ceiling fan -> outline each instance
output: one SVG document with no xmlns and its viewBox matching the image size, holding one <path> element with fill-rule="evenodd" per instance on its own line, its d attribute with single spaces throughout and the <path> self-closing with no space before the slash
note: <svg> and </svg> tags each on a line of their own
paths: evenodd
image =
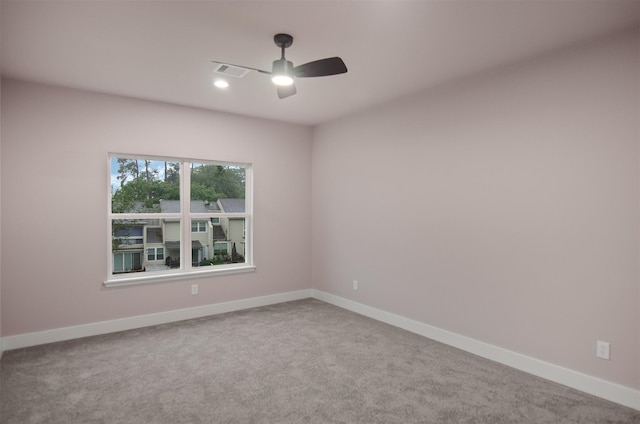
<svg viewBox="0 0 640 424">
<path fill-rule="evenodd" d="M 294 82 L 294 78 L 318 77 L 335 75 L 347 72 L 347 67 L 341 58 L 337 57 L 326 58 L 310 62 L 294 67 L 292 62 L 285 58 L 285 49 L 291 46 L 293 42 L 293 38 L 290 34 L 280 34 L 274 35 L 274 42 L 281 50 L 281 58 L 273 62 L 271 71 L 263 70 L 240 65 L 236 65 L 225 62 L 211 61 L 215 63 L 228 65 L 243 69 L 256 71 L 262 73 L 272 75 L 272 81 L 277 87 L 278 98 L 282 99 L 296 94 L 296 88 Z"/>
</svg>

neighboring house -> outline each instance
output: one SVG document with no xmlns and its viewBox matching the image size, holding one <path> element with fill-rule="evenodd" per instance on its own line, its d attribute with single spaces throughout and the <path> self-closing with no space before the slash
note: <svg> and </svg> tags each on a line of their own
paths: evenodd
<svg viewBox="0 0 640 424">
<path fill-rule="evenodd" d="M 192 238 L 192 265 L 196 266 L 205 259 L 210 259 L 213 254 L 213 224 L 210 218 L 205 219 L 193 220 L 191 224 Z M 164 235 L 164 243 L 169 260 L 165 260 L 165 264 L 174 267 L 179 267 L 180 251 L 180 224 L 178 219 L 163 219 L 161 224 Z M 212 212 L 219 213 L 220 209 L 216 203 L 208 205 L 202 200 L 192 200 L 190 206 L 190 211 L 194 213 L 208 213 Z M 160 200 L 160 209 L 161 213 L 176 213 L 180 212 L 180 200 Z"/>
<path fill-rule="evenodd" d="M 229 218 L 221 221 L 221 225 L 223 230 L 227 236 L 227 240 L 226 244 L 227 248 L 227 255 L 232 255 L 234 246 L 238 255 L 246 256 L 245 247 L 246 227 L 244 218 Z M 231 213 L 245 213 L 245 199 L 229 198 L 222 198 L 216 201 L 222 212 Z M 223 245 L 222 240 L 216 244 L 219 245 Z"/>
<path fill-rule="evenodd" d="M 122 273 L 159 270 L 180 267 L 180 219 L 165 219 L 131 220 L 123 223 L 114 224 L 113 233 L 113 245 L 114 273 Z M 209 217 L 211 218 L 195 219 L 191 222 L 192 254 L 192 266 L 198 266 L 204 261 L 211 260 L 243 262 L 245 254 L 245 225 L 244 218 Z M 198 213 L 245 213 L 244 199 L 220 199 L 215 203 L 207 204 L 201 200 L 191 201 L 191 212 Z M 180 211 L 180 200 L 161 200 L 159 206 L 160 213 L 176 213 Z"/>
<path fill-rule="evenodd" d="M 143 261 L 144 247 L 144 223 L 137 221 L 135 222 L 130 222 L 114 224 L 113 229 L 113 273 L 132 272 L 142 271 L 144 268 Z"/>
<path fill-rule="evenodd" d="M 143 220 L 119 220 L 113 222 L 112 237 L 113 263 L 113 273 L 137 272 L 144 270 L 145 234 L 145 228 L 147 221 Z M 142 202 L 135 202 L 129 211 L 135 213 L 141 213 L 146 211 Z"/>
</svg>

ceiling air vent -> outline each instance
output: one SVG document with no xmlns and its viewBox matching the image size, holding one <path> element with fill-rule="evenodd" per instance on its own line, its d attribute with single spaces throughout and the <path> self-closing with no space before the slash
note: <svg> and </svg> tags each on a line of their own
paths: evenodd
<svg viewBox="0 0 640 424">
<path fill-rule="evenodd" d="M 226 64 L 219 64 L 214 70 L 214 72 L 227 76 L 238 77 L 236 78 L 241 78 L 247 74 L 249 70 Z"/>
</svg>

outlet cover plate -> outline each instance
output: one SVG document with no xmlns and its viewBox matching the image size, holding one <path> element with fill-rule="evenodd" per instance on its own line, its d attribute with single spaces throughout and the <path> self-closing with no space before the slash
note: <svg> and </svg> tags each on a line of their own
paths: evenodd
<svg viewBox="0 0 640 424">
<path fill-rule="evenodd" d="M 610 358 L 610 344 L 607 342 L 601 341 L 597 341 L 596 354 L 597 357 L 602 359 L 609 360 Z"/>
</svg>

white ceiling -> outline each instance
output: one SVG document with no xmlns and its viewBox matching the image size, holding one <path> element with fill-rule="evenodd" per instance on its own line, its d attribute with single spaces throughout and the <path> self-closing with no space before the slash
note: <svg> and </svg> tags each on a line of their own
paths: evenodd
<svg viewBox="0 0 640 424">
<path fill-rule="evenodd" d="M 8 77 L 191 106 L 283 121 L 312 125 L 328 121 L 386 101 L 454 79 L 639 24 L 639 1 L 531 0 L 298 1 L 150 1 L 61 1 L 1 0 L 1 73 Z M 241 79 L 228 78 L 231 86 L 223 91 L 212 87 L 216 60 L 269 70 L 274 59 L 278 59 L 280 52 L 273 42 L 273 34 L 283 31 L 294 36 L 294 44 L 285 54 L 296 65 L 325 57 L 340 56 L 350 69 L 346 75 L 296 80 L 298 95 L 280 101 L 267 75 L 251 72 Z"/>
</svg>

